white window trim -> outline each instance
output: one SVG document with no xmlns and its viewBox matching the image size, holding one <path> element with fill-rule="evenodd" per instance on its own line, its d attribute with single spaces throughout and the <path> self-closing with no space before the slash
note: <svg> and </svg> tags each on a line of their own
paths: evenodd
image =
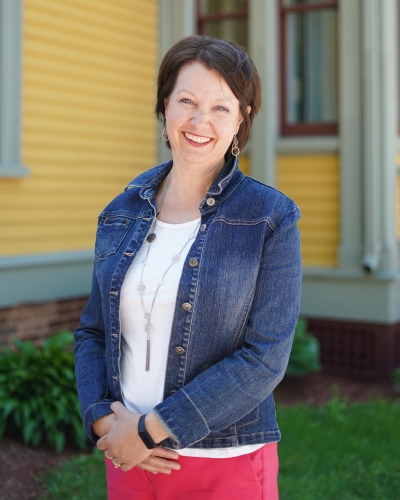
<svg viewBox="0 0 400 500">
<path fill-rule="evenodd" d="M 21 102 L 22 86 L 21 82 L 22 66 L 22 18 L 23 0 L 0 0 L 0 178 L 14 178 L 25 177 L 29 175 L 29 170 L 21 164 Z"/>
</svg>

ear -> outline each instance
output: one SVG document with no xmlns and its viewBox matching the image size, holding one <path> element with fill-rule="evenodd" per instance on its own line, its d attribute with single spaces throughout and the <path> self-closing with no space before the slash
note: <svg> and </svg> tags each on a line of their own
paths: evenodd
<svg viewBox="0 0 400 500">
<path fill-rule="evenodd" d="M 169 102 L 169 97 L 165 98 L 164 99 L 164 105 L 165 109 L 167 109 Z"/>
<path fill-rule="evenodd" d="M 247 106 L 246 110 L 248 115 L 250 114 L 251 110 L 251 106 Z"/>
</svg>

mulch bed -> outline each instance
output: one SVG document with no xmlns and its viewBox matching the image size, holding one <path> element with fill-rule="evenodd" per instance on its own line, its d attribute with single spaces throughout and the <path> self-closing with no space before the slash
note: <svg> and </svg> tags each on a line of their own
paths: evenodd
<svg viewBox="0 0 400 500">
<path fill-rule="evenodd" d="M 30 500 L 39 499 L 45 492 L 41 478 L 44 473 L 75 454 L 82 453 L 70 443 L 61 455 L 57 455 L 48 447 L 44 446 L 34 449 L 23 444 L 22 440 L 15 436 L 6 436 L 0 442 L 0 500 Z M 366 400 L 377 397 L 382 397 L 388 399 L 398 398 L 391 384 L 372 384 L 367 382 L 353 380 L 340 376 L 323 373 L 316 373 L 295 377 L 285 377 L 274 393 L 277 404 L 294 405 L 305 403 L 315 405 L 324 404 L 334 396 L 345 397 L 349 403 Z"/>
</svg>

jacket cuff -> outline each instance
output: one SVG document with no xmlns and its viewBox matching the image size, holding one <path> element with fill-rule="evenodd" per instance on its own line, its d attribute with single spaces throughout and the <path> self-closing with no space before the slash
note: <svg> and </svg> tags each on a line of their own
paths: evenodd
<svg viewBox="0 0 400 500">
<path fill-rule="evenodd" d="M 102 417 L 107 415 L 113 413 L 111 409 L 111 405 L 113 401 L 107 402 L 103 401 L 101 402 L 95 403 L 87 409 L 84 415 L 83 420 L 84 428 L 87 435 L 90 440 L 95 444 L 96 444 L 99 438 L 93 431 L 92 426 L 94 422 Z"/>
<path fill-rule="evenodd" d="M 193 402 L 183 389 L 181 389 L 154 408 L 154 410 L 162 424 L 170 435 L 171 439 L 176 445 L 177 449 L 183 449 L 204 438 L 211 432 L 206 421 Z"/>
</svg>

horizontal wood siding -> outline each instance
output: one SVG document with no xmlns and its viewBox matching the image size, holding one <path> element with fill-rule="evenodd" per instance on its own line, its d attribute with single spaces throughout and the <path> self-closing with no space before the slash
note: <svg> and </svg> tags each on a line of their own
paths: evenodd
<svg viewBox="0 0 400 500">
<path fill-rule="evenodd" d="M 301 236 L 303 262 L 304 266 L 324 266 L 333 267 L 337 266 L 337 254 L 339 241 L 339 158 L 334 155 L 324 155 L 302 156 L 285 155 L 278 157 L 277 166 L 277 187 L 294 200 L 300 208 L 302 215 L 299 225 Z"/>
<path fill-rule="evenodd" d="M 157 53 L 156 0 L 24 0 L 23 72 L 23 162 L 30 170 L 29 178 L 16 180 L 0 179 L 0 209 L 3 216 L 0 222 L 0 255 L 15 255 L 57 251 L 88 249 L 93 248 L 96 223 L 98 212 L 136 175 L 155 164 L 156 152 L 154 105 Z"/>
</svg>

